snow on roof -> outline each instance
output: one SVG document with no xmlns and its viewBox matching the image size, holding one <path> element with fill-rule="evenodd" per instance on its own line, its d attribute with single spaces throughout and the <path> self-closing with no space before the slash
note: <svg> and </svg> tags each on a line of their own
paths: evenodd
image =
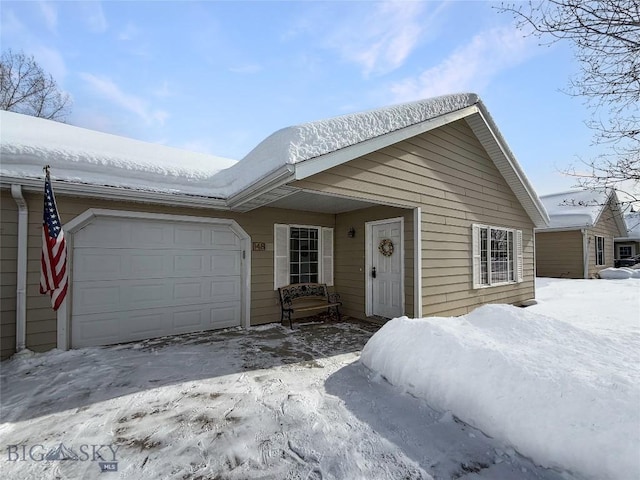
<svg viewBox="0 0 640 480">
<path fill-rule="evenodd" d="M 50 164 L 52 178 L 69 182 L 175 193 L 185 193 L 197 195 L 210 195 L 209 189 L 203 183 L 221 170 L 232 166 L 237 161 L 206 154 L 193 152 L 158 144 L 153 144 L 57 122 L 6 111 L 0 111 L 0 128 L 1 156 L 0 175 L 21 178 L 43 178 L 43 165 Z"/>
<path fill-rule="evenodd" d="M 632 239 L 640 240 L 640 212 L 629 212 L 624 216 L 625 222 L 627 229 L 627 238 Z"/>
<path fill-rule="evenodd" d="M 42 166 L 51 164 L 52 178 L 74 182 L 224 198 L 234 195 L 287 164 L 295 164 L 473 105 L 479 101 L 476 94 L 454 94 L 306 123 L 277 131 L 259 144 L 239 162 L 210 155 L 205 155 L 147 143 L 9 112 L 0 112 L 2 164 L 0 168 L 0 176 L 24 178 L 42 178 Z"/>
<path fill-rule="evenodd" d="M 541 196 L 539 197 L 548 213 L 550 220 L 549 228 L 568 228 L 591 227 L 596 223 L 599 216 L 607 202 L 609 194 L 605 192 L 585 190 L 572 190 L 564 192 Z"/>
</svg>

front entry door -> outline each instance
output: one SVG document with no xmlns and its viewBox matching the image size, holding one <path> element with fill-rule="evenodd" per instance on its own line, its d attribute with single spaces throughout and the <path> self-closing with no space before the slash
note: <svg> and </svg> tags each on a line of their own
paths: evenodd
<svg viewBox="0 0 640 480">
<path fill-rule="evenodd" d="M 403 224 L 401 219 L 393 219 L 395 220 L 372 222 L 370 226 L 371 271 L 369 273 L 369 282 L 371 305 L 371 311 L 373 315 L 388 318 L 398 317 L 404 315 L 403 268 Z"/>
</svg>

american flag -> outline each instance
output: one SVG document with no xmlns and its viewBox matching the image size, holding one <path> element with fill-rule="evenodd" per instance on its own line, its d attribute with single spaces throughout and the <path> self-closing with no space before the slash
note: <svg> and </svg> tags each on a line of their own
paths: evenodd
<svg viewBox="0 0 640 480">
<path fill-rule="evenodd" d="M 52 309 L 58 310 L 67 293 L 68 282 L 66 266 L 67 266 L 66 244 L 50 180 L 49 168 L 46 167 L 44 198 L 43 229 L 41 265 L 40 294 L 48 293 L 51 297 Z"/>
</svg>

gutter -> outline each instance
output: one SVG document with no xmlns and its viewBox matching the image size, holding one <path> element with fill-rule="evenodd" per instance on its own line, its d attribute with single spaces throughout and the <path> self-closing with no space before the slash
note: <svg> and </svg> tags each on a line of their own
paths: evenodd
<svg viewBox="0 0 640 480">
<path fill-rule="evenodd" d="M 23 195 L 21 185 L 15 184 L 11 184 L 11 193 L 18 207 L 18 235 L 17 258 L 16 300 L 16 353 L 26 348 L 26 291 L 27 257 L 28 221 L 28 207 Z"/>
<path fill-rule="evenodd" d="M 229 197 L 226 202 L 227 208 L 236 211 L 241 211 L 241 206 L 276 188 L 284 185 L 294 179 L 295 166 L 291 164 L 286 164 L 281 166 L 237 193 Z"/>
<path fill-rule="evenodd" d="M 56 194 L 80 197 L 85 197 L 138 202 L 140 203 L 201 208 L 209 208 L 221 210 L 229 210 L 224 199 L 176 193 L 170 193 L 112 187 L 107 186 L 77 183 L 62 181 L 56 181 Z M 36 179 L 2 176 L 0 180 L 0 188 L 19 182 L 25 190 L 39 192 L 42 188 L 43 178 Z"/>
</svg>

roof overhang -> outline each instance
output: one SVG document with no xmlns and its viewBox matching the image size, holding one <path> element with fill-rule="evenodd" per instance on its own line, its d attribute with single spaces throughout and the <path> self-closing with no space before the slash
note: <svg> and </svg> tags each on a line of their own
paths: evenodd
<svg viewBox="0 0 640 480">
<path fill-rule="evenodd" d="M 101 185 L 86 184 L 57 180 L 53 180 L 56 195 L 64 195 L 89 198 L 106 198 L 110 200 L 132 201 L 142 203 L 214 209 L 219 210 L 229 210 L 226 201 L 222 199 L 189 195 L 176 193 L 158 192 Z M 11 185 L 21 185 L 25 191 L 43 192 L 43 180 L 18 177 L 2 176 L 0 180 L 0 188 L 11 188 Z"/>
<path fill-rule="evenodd" d="M 536 227 L 548 226 L 549 218 L 545 209 L 508 146 L 480 100 L 477 104 L 424 121 L 318 157 L 295 164 L 295 180 L 301 180 L 372 152 L 456 121 L 465 119 L 512 190 L 533 222 Z"/>
</svg>

